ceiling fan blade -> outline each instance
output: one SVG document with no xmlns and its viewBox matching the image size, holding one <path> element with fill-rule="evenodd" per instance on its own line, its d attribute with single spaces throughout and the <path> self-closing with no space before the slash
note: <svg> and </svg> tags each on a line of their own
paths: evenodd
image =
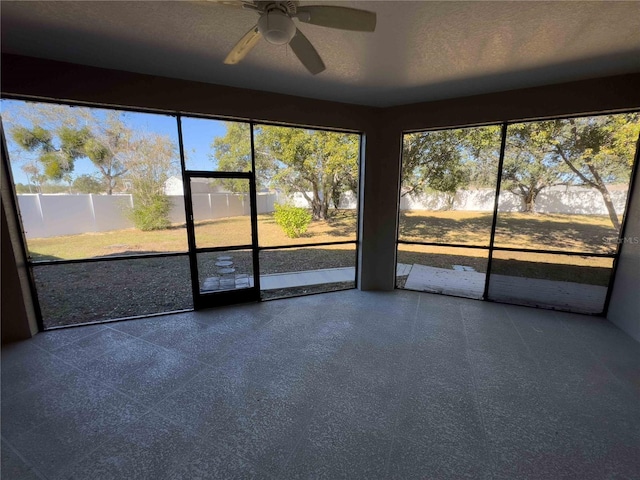
<svg viewBox="0 0 640 480">
<path fill-rule="evenodd" d="M 259 31 L 257 25 L 256 25 L 243 36 L 226 57 L 224 61 L 225 64 L 237 64 L 251 51 L 262 37 L 262 35 Z"/>
<path fill-rule="evenodd" d="M 295 35 L 289 43 L 290 46 L 294 53 L 311 74 L 315 75 L 325 70 L 325 66 L 317 51 L 309 41 L 298 28 Z"/>
<path fill-rule="evenodd" d="M 376 13 L 364 10 L 350 8 L 346 7 L 328 6 L 301 6 L 297 8 L 295 16 L 302 22 L 322 26 L 339 29 L 368 32 L 374 32 L 376 25 Z"/>
</svg>

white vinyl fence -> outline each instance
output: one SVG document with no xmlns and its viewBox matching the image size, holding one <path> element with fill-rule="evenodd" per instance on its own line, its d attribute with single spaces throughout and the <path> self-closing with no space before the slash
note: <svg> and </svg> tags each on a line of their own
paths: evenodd
<svg viewBox="0 0 640 480">
<path fill-rule="evenodd" d="M 133 205 L 132 195 L 92 195 L 23 194 L 18 196 L 20 211 L 27 238 L 38 238 L 94 232 L 102 232 L 134 227 L 132 223 L 125 214 Z M 600 194 L 592 189 L 576 187 L 551 187 L 540 193 L 536 201 L 536 211 L 542 213 L 590 214 L 606 215 L 607 211 Z M 493 211 L 494 194 L 492 189 L 461 190 L 454 197 L 439 193 L 422 195 L 414 197 L 408 195 L 401 198 L 400 206 L 401 210 L 446 210 Z M 225 193 L 193 193 L 194 221 L 245 215 L 249 214 L 249 204 L 248 195 Z M 273 212 L 275 204 L 288 202 L 301 207 L 309 207 L 309 203 L 300 192 L 289 196 L 276 193 L 257 193 L 257 208 L 258 214 Z M 169 195 L 172 205 L 169 216 L 172 223 L 185 223 L 184 198 L 180 195 Z M 500 194 L 500 211 L 522 211 L 521 198 L 508 192 Z M 622 188 L 611 188 L 611 195 L 617 212 L 620 216 L 624 211 L 627 191 Z M 357 201 L 352 192 L 342 196 L 339 207 L 345 209 L 356 209 Z"/>
<path fill-rule="evenodd" d="M 535 212 L 542 213 L 599 215 L 607 215 L 608 213 L 600 193 L 594 189 L 582 187 L 575 187 L 558 186 L 545 189 L 537 196 L 535 203 Z M 453 196 L 442 193 L 434 193 L 415 196 L 408 195 L 401 197 L 400 210 L 445 210 L 468 211 L 492 211 L 494 207 L 494 189 L 477 189 L 475 190 L 460 190 Z M 510 192 L 501 192 L 499 202 L 499 210 L 503 212 L 514 212 L 523 211 L 523 203 L 520 197 Z M 627 189 L 614 186 L 609 191 L 616 211 L 619 216 L 624 212 L 627 194 Z"/>
<path fill-rule="evenodd" d="M 87 194 L 71 195 L 39 194 L 24 194 L 18 196 L 19 207 L 25 232 L 27 238 L 40 238 L 94 232 L 102 232 L 130 228 L 134 226 L 127 216 L 127 211 L 133 207 L 132 195 L 99 195 Z M 193 201 L 194 220 L 197 221 L 250 214 L 249 195 L 218 193 L 197 193 L 192 195 Z M 169 195 L 172 206 L 169 215 L 170 222 L 178 224 L 185 222 L 184 196 Z M 274 205 L 279 202 L 279 195 L 275 193 L 258 193 L 257 198 L 257 213 L 266 213 L 274 211 Z"/>
</svg>

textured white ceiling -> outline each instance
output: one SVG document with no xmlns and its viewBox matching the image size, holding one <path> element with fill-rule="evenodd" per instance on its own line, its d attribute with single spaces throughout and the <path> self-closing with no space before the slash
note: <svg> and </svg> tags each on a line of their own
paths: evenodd
<svg viewBox="0 0 640 480">
<path fill-rule="evenodd" d="M 331 4 L 377 11 L 378 21 L 375 33 L 346 32 L 305 24 L 298 24 L 324 60 L 327 70 L 316 76 L 309 75 L 287 46 L 274 46 L 261 41 L 242 63 L 234 66 L 224 65 L 222 61 L 238 39 L 256 23 L 257 15 L 250 11 L 223 6 L 212 2 L 137 1 L 25 2 L 2 1 L 1 38 L 3 52 L 13 53 L 103 67 L 365 105 L 387 106 L 483 93 L 640 71 L 640 2 L 540 2 L 372 1 L 326 2 L 320 0 L 301 4 Z"/>
</svg>

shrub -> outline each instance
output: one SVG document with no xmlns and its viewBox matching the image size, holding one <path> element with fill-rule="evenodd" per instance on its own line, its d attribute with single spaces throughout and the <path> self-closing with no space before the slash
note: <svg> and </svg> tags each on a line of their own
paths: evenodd
<svg viewBox="0 0 640 480">
<path fill-rule="evenodd" d="M 289 205 L 282 205 L 276 204 L 274 216 L 276 222 L 283 230 L 286 235 L 290 238 L 296 238 L 305 233 L 312 219 L 311 214 L 306 209 Z"/>
<path fill-rule="evenodd" d="M 170 227 L 169 212 L 171 207 L 169 198 L 163 194 L 155 194 L 144 197 L 138 196 L 134 193 L 133 198 L 134 207 L 129 212 L 129 217 L 134 224 L 136 228 L 143 231 L 147 231 L 164 229 Z"/>
</svg>

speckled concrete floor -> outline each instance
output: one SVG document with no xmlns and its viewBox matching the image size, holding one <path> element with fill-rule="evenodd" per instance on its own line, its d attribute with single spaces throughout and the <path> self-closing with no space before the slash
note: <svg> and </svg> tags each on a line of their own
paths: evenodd
<svg viewBox="0 0 640 480">
<path fill-rule="evenodd" d="M 382 293 L 349 291 L 38 334 L 34 339 L 2 347 L 2 479 L 248 479 L 255 478 L 398 479 L 579 479 L 638 478 L 640 471 L 640 345 L 603 319 L 405 291 Z"/>
</svg>

